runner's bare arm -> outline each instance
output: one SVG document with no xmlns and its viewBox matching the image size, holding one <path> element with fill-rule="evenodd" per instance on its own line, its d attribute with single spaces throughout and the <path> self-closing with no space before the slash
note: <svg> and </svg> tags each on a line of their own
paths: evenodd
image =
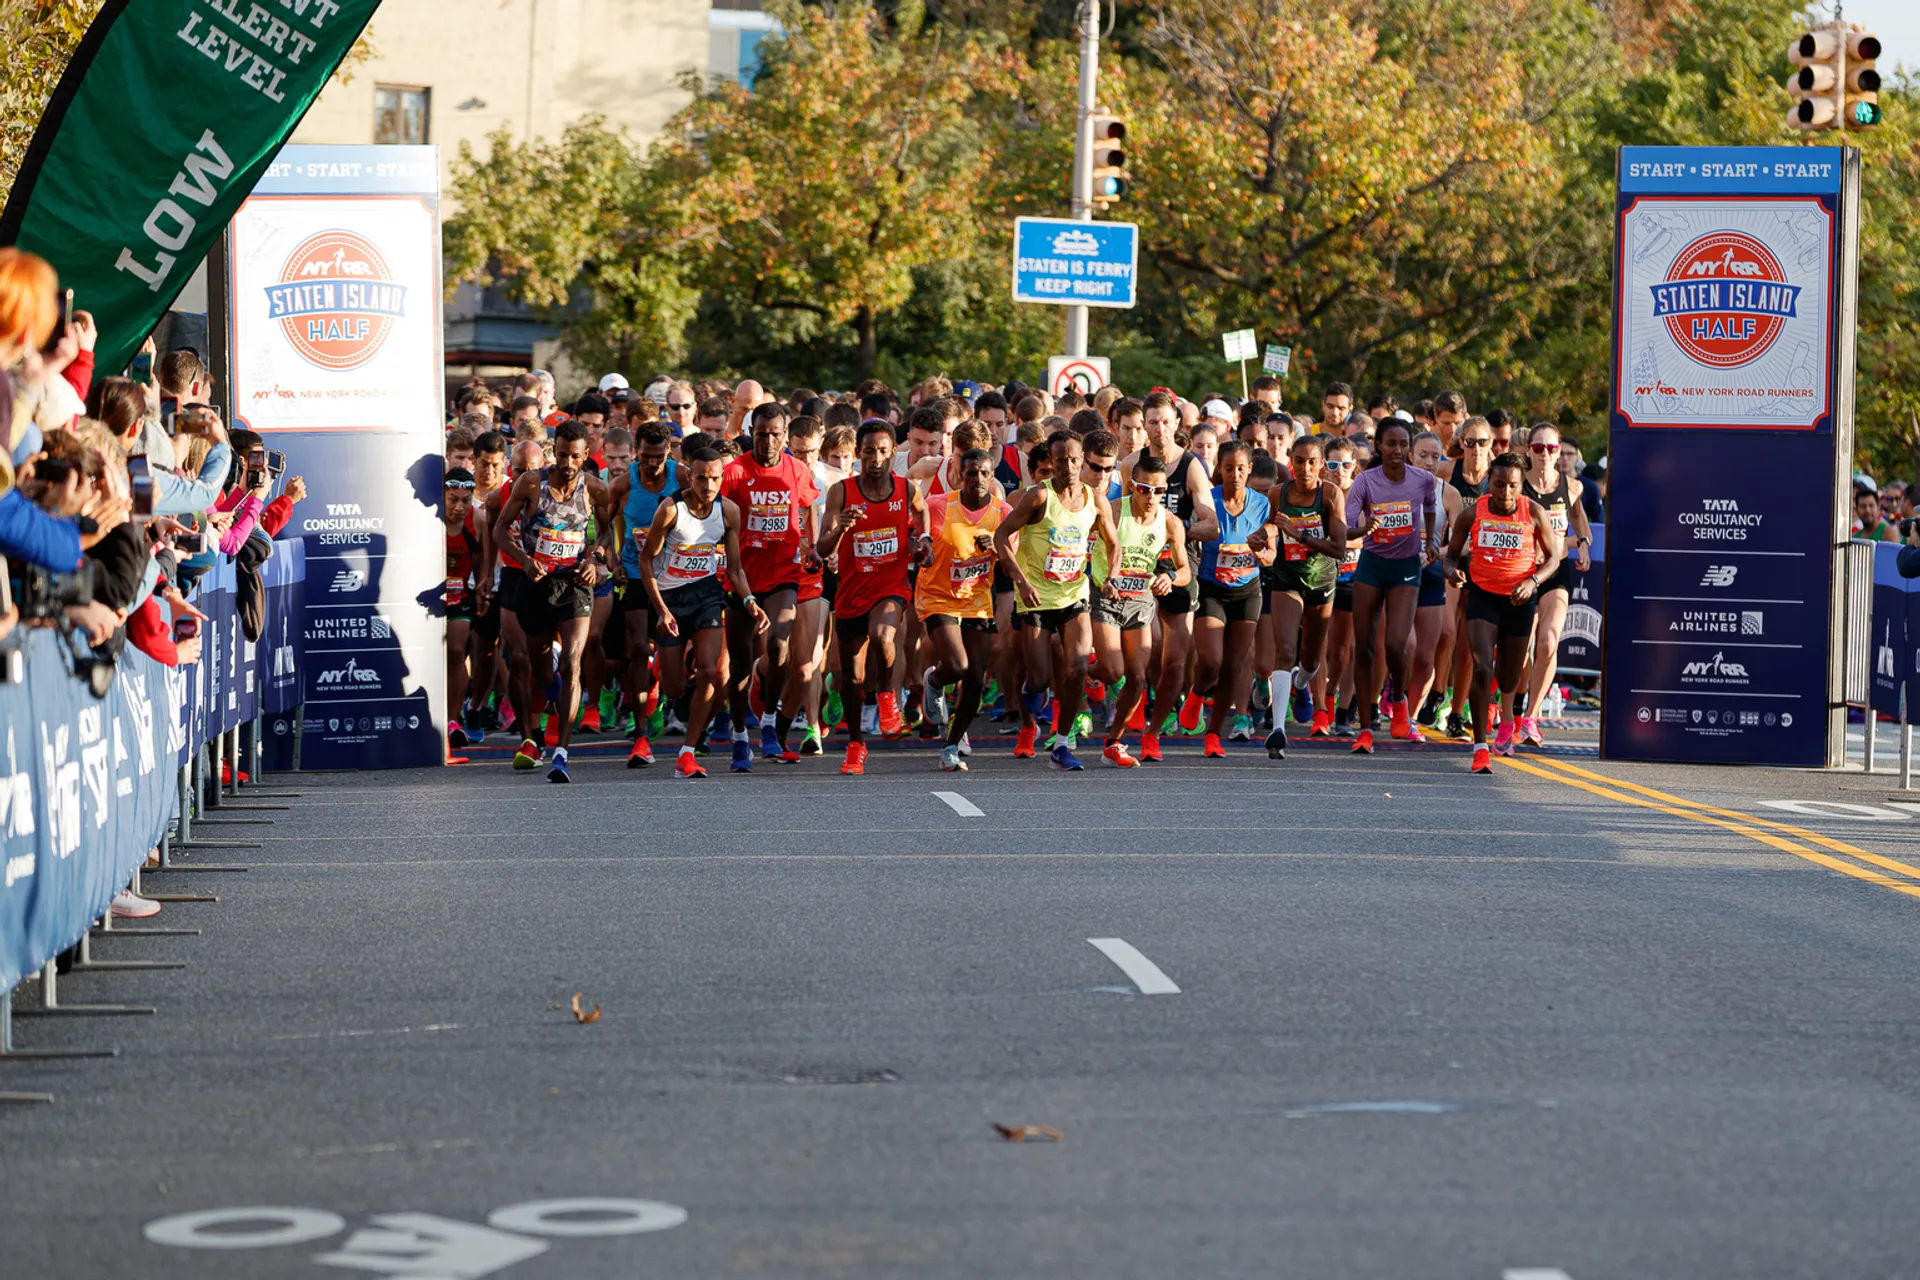
<svg viewBox="0 0 1920 1280">
<path fill-rule="evenodd" d="M 746 575 L 739 548 L 741 518 L 739 506 L 729 499 L 720 498 L 723 516 L 723 535 L 729 576 L 734 594 L 744 601 L 756 624 L 756 631 L 763 632 L 769 628 L 769 620 L 752 593 L 749 581 Z"/>
<path fill-rule="evenodd" d="M 536 471 L 518 476 L 502 505 L 492 531 L 495 542 L 513 547 L 525 557 L 524 570 L 530 578 L 538 579 L 542 574 L 530 553 L 526 551 L 513 526 L 541 480 Z"/>
<path fill-rule="evenodd" d="M 1344 556 L 1348 536 L 1344 511 L 1344 497 L 1336 484 L 1322 481 L 1323 504 L 1325 512 L 1326 535 L 1323 539 L 1302 538 L 1303 542 L 1317 550 L 1338 560 Z"/>
<path fill-rule="evenodd" d="M 1170 512 L 1166 512 L 1165 517 L 1168 522 L 1168 543 L 1176 569 L 1170 584 L 1176 587 L 1188 585 L 1192 579 L 1191 565 L 1187 555 L 1185 530 L 1178 518 Z"/>
<path fill-rule="evenodd" d="M 829 490 L 822 518 L 822 527 L 817 537 L 816 550 L 823 561 L 831 558 L 851 524 L 850 520 L 843 520 L 845 488 L 847 480 L 835 481 Z"/>
<path fill-rule="evenodd" d="M 1537 592 L 1540 585 L 1552 577 L 1565 558 L 1564 540 L 1553 533 L 1551 523 L 1543 507 L 1529 498 L 1536 543 L 1547 556 L 1546 560 L 1535 568 L 1532 574 L 1514 588 L 1513 597 L 1516 601 L 1523 601 Z"/>
<path fill-rule="evenodd" d="M 1015 586 L 1016 594 L 1024 601 L 1033 598 L 1033 587 L 1016 561 L 1014 553 L 1014 536 L 1023 528 L 1035 520 L 1039 512 L 1044 511 L 1046 498 L 1044 489 L 1036 487 L 1024 490 L 1012 509 L 995 530 L 994 545 L 998 560 Z"/>
<path fill-rule="evenodd" d="M 1118 542 L 1116 521 L 1111 504 L 1102 488 L 1091 488 L 1090 493 L 1095 500 L 1096 518 L 1096 531 L 1107 547 L 1109 566 L 1120 565 L 1120 547 Z"/>
<path fill-rule="evenodd" d="M 1576 541 L 1573 556 L 1576 569 L 1585 573 L 1591 566 L 1591 529 L 1581 500 L 1585 486 L 1581 480 L 1569 477 L 1569 526 Z"/>
<path fill-rule="evenodd" d="M 910 554 L 910 564 L 923 565 L 931 561 L 930 513 L 924 492 L 910 483 L 909 490 L 910 535 L 914 542 Z"/>
<path fill-rule="evenodd" d="M 1467 581 L 1463 559 L 1473 521 L 1473 512 L 1464 508 L 1454 522 L 1446 554 L 1446 567 L 1449 580 L 1455 587 L 1464 587 Z"/>
<path fill-rule="evenodd" d="M 657 508 L 652 522 L 644 536 L 645 540 L 638 556 L 642 584 L 652 604 L 653 616 L 674 635 L 678 630 L 672 624 L 671 612 L 666 606 L 654 572 L 654 561 L 663 549 L 668 531 L 678 516 L 678 504 L 672 497 L 663 497 Z"/>
<path fill-rule="evenodd" d="M 595 546 L 602 556 L 600 565 L 610 566 L 618 563 L 617 547 L 614 537 L 615 511 L 611 504 L 609 487 L 604 482 L 594 476 L 587 476 L 589 500 L 595 510 L 597 533 Z M 606 573 L 596 572 L 594 576 L 596 580 L 609 574 L 610 568 Z"/>
<path fill-rule="evenodd" d="M 1197 458 L 1190 460 L 1182 483 L 1186 484 L 1194 504 L 1193 517 L 1186 534 L 1187 539 L 1198 542 L 1215 541 L 1221 536 L 1217 514 L 1213 506 L 1211 488 Z"/>
<path fill-rule="evenodd" d="M 474 519 L 475 531 L 478 544 L 475 573 L 476 615 L 487 613 L 492 589 L 495 560 L 494 539 L 491 535 L 493 522 L 497 515 L 496 500 L 504 496 L 504 485 L 484 500 Z"/>
<path fill-rule="evenodd" d="M 608 502 L 614 516 L 609 523 L 613 524 L 619 537 L 629 539 L 636 536 L 636 531 L 626 527 L 625 506 L 630 493 L 630 476 L 626 468 L 621 468 L 608 483 Z M 610 567 L 613 580 L 617 583 L 625 583 L 624 565 L 620 556 L 614 555 Z"/>
</svg>

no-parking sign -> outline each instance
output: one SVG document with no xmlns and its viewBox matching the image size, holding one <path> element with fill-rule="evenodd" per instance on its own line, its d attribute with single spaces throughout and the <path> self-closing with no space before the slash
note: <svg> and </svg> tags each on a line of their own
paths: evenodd
<svg viewBox="0 0 1920 1280">
<path fill-rule="evenodd" d="M 1079 357 L 1055 356 L 1049 358 L 1047 381 L 1049 393 L 1056 397 L 1070 390 L 1089 396 L 1110 383 L 1110 362 L 1107 358 L 1087 356 Z"/>
</svg>

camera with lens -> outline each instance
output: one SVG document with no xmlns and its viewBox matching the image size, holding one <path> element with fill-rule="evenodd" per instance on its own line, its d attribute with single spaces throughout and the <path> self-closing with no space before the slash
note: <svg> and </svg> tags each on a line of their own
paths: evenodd
<svg viewBox="0 0 1920 1280">
<path fill-rule="evenodd" d="M 88 605 L 94 598 L 94 564 L 89 562 L 72 572 L 55 572 L 36 565 L 15 566 L 11 589 L 23 621 L 61 619 L 67 607 Z"/>
<path fill-rule="evenodd" d="M 1903 540 L 1911 536 L 1916 525 L 1920 523 L 1920 517 L 1904 517 L 1899 520 L 1897 525 L 1899 536 Z"/>
</svg>

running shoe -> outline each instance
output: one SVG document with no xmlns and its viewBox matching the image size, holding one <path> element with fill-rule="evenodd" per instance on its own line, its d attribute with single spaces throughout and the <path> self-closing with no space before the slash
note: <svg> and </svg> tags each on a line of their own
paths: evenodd
<svg viewBox="0 0 1920 1280">
<path fill-rule="evenodd" d="M 1142 762 L 1163 762 L 1163 756 L 1159 734 L 1143 733 L 1140 758 Z"/>
<path fill-rule="evenodd" d="M 1516 724 L 1516 719 L 1506 719 L 1501 721 L 1496 731 L 1493 747 L 1493 753 L 1510 757 L 1514 755 L 1514 743 Z"/>
<path fill-rule="evenodd" d="M 1334 717 L 1330 711 L 1321 710 L 1314 713 L 1312 717 L 1309 737 L 1331 737 Z"/>
<path fill-rule="evenodd" d="M 1289 740 L 1283 725 L 1277 722 L 1275 726 L 1265 739 L 1265 748 L 1270 759 L 1277 760 L 1284 760 L 1286 748 L 1289 744 Z"/>
<path fill-rule="evenodd" d="M 700 765 L 694 755 L 687 751 L 682 751 L 678 756 L 675 768 L 676 776 L 692 780 L 697 779 L 705 779 L 708 775 L 704 767 Z"/>
<path fill-rule="evenodd" d="M 564 750 L 556 750 L 547 775 L 547 780 L 551 783 L 570 783 L 571 779 L 568 771 L 566 754 Z"/>
<path fill-rule="evenodd" d="M 761 727 L 762 756 L 771 760 L 784 755 L 785 747 L 777 733 L 776 728 L 771 719 L 763 719 Z"/>
<path fill-rule="evenodd" d="M 558 747 L 560 739 L 561 719 L 557 711 L 549 710 L 545 717 L 545 745 L 549 747 Z"/>
<path fill-rule="evenodd" d="M 1342 711 L 1337 711 L 1334 716 L 1332 724 L 1334 735 L 1339 736 L 1350 735 L 1356 731 L 1356 723 L 1353 712 L 1349 709 Z"/>
<path fill-rule="evenodd" d="M 1374 749 L 1372 730 L 1361 730 L 1354 739 L 1351 749 L 1352 753 L 1367 754 L 1372 754 Z"/>
<path fill-rule="evenodd" d="M 466 748 L 470 743 L 470 738 L 464 727 L 458 721 L 449 723 L 448 732 L 448 743 L 451 748 Z"/>
<path fill-rule="evenodd" d="M 530 771 L 538 766 L 542 757 L 542 748 L 531 738 L 525 738 L 522 742 L 512 761 L 512 768 L 521 771 Z"/>
<path fill-rule="evenodd" d="M 1423 703 L 1416 719 L 1421 726 L 1434 727 L 1438 722 L 1444 697 L 1440 689 L 1432 690 Z"/>
<path fill-rule="evenodd" d="M 1077 714 L 1073 722 L 1072 733 L 1077 738 L 1092 736 L 1093 728 L 1091 715 L 1086 710 Z"/>
<path fill-rule="evenodd" d="M 1406 740 L 1414 738 L 1416 734 L 1408 713 L 1407 701 L 1403 698 L 1389 704 L 1390 724 L 1390 736 L 1396 739 Z"/>
<path fill-rule="evenodd" d="M 145 919 L 159 913 L 163 908 L 160 902 L 135 894 L 129 889 L 124 889 L 115 895 L 111 902 L 110 913 L 114 919 Z"/>
<path fill-rule="evenodd" d="M 939 765 L 940 769 L 947 772 L 960 771 L 968 771 L 968 765 L 961 756 L 957 745 L 945 745 L 941 748 Z"/>
<path fill-rule="evenodd" d="M 969 734 L 963 733 L 957 745 L 957 749 L 963 758 L 969 758 L 974 754 Z"/>
<path fill-rule="evenodd" d="M 1226 738 L 1232 741 L 1250 741 L 1253 735 L 1253 724 L 1250 716 L 1244 715 L 1235 715 Z"/>
<path fill-rule="evenodd" d="M 1474 746 L 1471 759 L 1470 772 L 1477 774 L 1489 774 L 1493 772 L 1491 765 L 1491 753 L 1486 743 L 1479 743 Z"/>
<path fill-rule="evenodd" d="M 873 703 L 868 703 L 863 706 L 861 713 L 861 728 L 863 733 L 876 735 L 880 733 L 880 724 L 878 706 Z"/>
<path fill-rule="evenodd" d="M 709 741 L 725 742 L 731 740 L 732 726 L 730 711 L 724 708 L 716 711 L 710 721 L 707 734 Z"/>
<path fill-rule="evenodd" d="M 1020 702 L 1023 709 L 1029 714 L 1037 718 L 1041 715 L 1050 699 L 1046 690 L 1034 691 L 1026 688 L 1023 684 L 1020 695 Z"/>
<path fill-rule="evenodd" d="M 1037 726 L 1024 724 L 1018 731 L 1014 753 L 1015 758 L 1032 758 L 1036 755 Z"/>
<path fill-rule="evenodd" d="M 1204 735 L 1203 752 L 1203 757 L 1225 758 L 1227 754 L 1218 734 L 1209 732 Z"/>
<path fill-rule="evenodd" d="M 1272 704 L 1272 683 L 1269 677 L 1262 676 L 1255 679 L 1250 692 L 1249 701 L 1252 708 L 1257 709 L 1269 708 Z"/>
<path fill-rule="evenodd" d="M 782 748 L 778 755 L 773 758 L 784 764 L 790 764 L 797 763 L 801 757 L 801 753 L 790 747 Z"/>
<path fill-rule="evenodd" d="M 486 737 L 486 730 L 470 722 L 463 725 L 468 739 L 468 747 L 482 745 Z"/>
<path fill-rule="evenodd" d="M 631 710 L 623 713 L 619 716 L 617 730 L 621 735 L 632 739 L 640 733 L 640 729 L 637 717 Z"/>
<path fill-rule="evenodd" d="M 656 707 L 646 720 L 646 736 L 653 737 L 666 736 L 669 732 L 667 721 L 669 717 L 670 711 Z M 684 733 L 684 725 L 680 731 Z"/>
<path fill-rule="evenodd" d="M 1292 696 L 1292 720 L 1297 723 L 1307 724 L 1312 722 L 1316 717 L 1311 690 L 1302 686 L 1294 690 Z"/>
<path fill-rule="evenodd" d="M 1189 692 L 1178 714 L 1178 729 L 1185 734 L 1192 735 L 1199 730 L 1206 701 L 1199 694 Z"/>
<path fill-rule="evenodd" d="M 510 730 L 514 727 L 517 717 L 511 703 L 503 703 L 494 708 L 494 717 L 499 723 L 493 727 L 503 730 Z"/>
<path fill-rule="evenodd" d="M 627 768 L 638 769 L 653 766 L 654 758 L 648 739 L 642 736 L 636 739 L 627 759 Z"/>
<path fill-rule="evenodd" d="M 732 744 L 730 770 L 737 773 L 748 773 L 752 771 L 754 757 L 750 744 L 743 740 L 734 740 Z"/>
<path fill-rule="evenodd" d="M 602 731 L 602 717 L 597 707 L 588 707 L 581 716 L 578 728 L 581 733 L 598 733 Z"/>
<path fill-rule="evenodd" d="M 1095 678 L 1089 677 L 1085 683 L 1085 696 L 1088 702 L 1096 703 L 1106 701 L 1108 690 L 1105 683 Z"/>
<path fill-rule="evenodd" d="M 821 755 L 824 751 L 823 742 L 818 727 L 809 725 L 799 751 L 803 755 Z"/>
<path fill-rule="evenodd" d="M 1064 741 L 1055 744 L 1050 751 L 1050 760 L 1055 766 L 1064 771 L 1081 771 L 1084 767 Z"/>
<path fill-rule="evenodd" d="M 848 742 L 840 774 L 850 776 L 863 775 L 868 751 L 863 742 Z"/>
<path fill-rule="evenodd" d="M 618 714 L 620 694 L 611 684 L 600 691 L 597 701 L 600 722 L 606 724 L 614 723 Z"/>
<path fill-rule="evenodd" d="M 1537 748 L 1544 748 L 1544 739 L 1536 717 L 1530 715 L 1517 717 L 1517 736 L 1521 742 L 1530 742 Z"/>
<path fill-rule="evenodd" d="M 1457 712 L 1448 712 L 1445 723 L 1445 736 L 1451 739 L 1458 740 L 1471 737 L 1470 731 Z"/>
<path fill-rule="evenodd" d="M 1107 744 L 1103 749 L 1102 758 L 1112 766 L 1122 768 L 1138 768 L 1141 762 L 1130 754 L 1124 742 L 1116 741 Z"/>
<path fill-rule="evenodd" d="M 1144 699 L 1137 702 L 1125 728 L 1129 732 L 1145 732 L 1145 719 L 1146 703 Z"/>
<path fill-rule="evenodd" d="M 829 728 L 840 724 L 843 718 L 843 708 L 841 699 L 837 690 L 829 689 L 823 705 L 823 724 Z"/>
</svg>

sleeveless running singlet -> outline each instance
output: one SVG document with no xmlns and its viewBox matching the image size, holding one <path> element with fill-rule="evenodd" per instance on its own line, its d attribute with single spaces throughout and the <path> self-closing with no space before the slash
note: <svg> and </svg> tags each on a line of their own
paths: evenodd
<svg viewBox="0 0 1920 1280">
<path fill-rule="evenodd" d="M 1190 451 L 1183 450 L 1176 461 L 1170 466 L 1167 475 L 1168 492 L 1162 497 L 1166 506 L 1185 527 L 1191 524 L 1196 504 L 1187 484 L 1190 467 L 1199 457 Z M 1172 552 L 1162 549 L 1156 572 L 1174 573 Z M 1189 563 L 1197 565 L 1196 544 L 1188 540 Z M 1197 586 L 1198 576 L 1197 571 L 1194 580 Z"/>
<path fill-rule="evenodd" d="M 968 510 L 957 494 L 935 493 L 927 498 L 932 539 L 932 560 L 920 570 L 916 580 L 916 610 L 921 617 L 937 614 L 984 619 L 993 615 L 992 581 L 996 555 L 990 539 L 1011 507 L 1003 501 L 991 498 L 982 509 Z M 983 551 L 978 543 L 981 534 L 989 540 Z"/>
<path fill-rule="evenodd" d="M 1093 583 L 1104 591 L 1111 586 L 1111 593 L 1119 599 L 1133 600 L 1149 598 L 1160 554 L 1167 543 L 1164 513 L 1157 508 L 1149 522 L 1137 521 L 1132 514 L 1131 500 L 1116 506 L 1116 531 L 1121 561 L 1117 570 L 1110 569 L 1105 541 L 1095 538 L 1091 555 Z"/>
<path fill-rule="evenodd" d="M 1477 483 L 1470 483 L 1464 479 L 1462 467 L 1457 459 L 1454 470 L 1447 482 L 1461 498 L 1463 508 L 1471 508 L 1478 498 L 1485 495 L 1490 474 L 1484 477 Z"/>
<path fill-rule="evenodd" d="M 1556 470 L 1557 483 L 1554 488 L 1544 493 L 1534 487 L 1523 473 L 1522 492 L 1524 496 L 1532 499 L 1546 511 L 1549 524 L 1556 536 L 1564 540 L 1569 528 L 1570 487 L 1566 475 Z"/>
<path fill-rule="evenodd" d="M 622 564 L 629 578 L 637 582 L 640 570 L 639 553 L 660 502 L 677 494 L 677 462 L 670 457 L 665 464 L 665 477 L 660 493 L 650 492 L 642 486 L 637 462 L 628 463 L 630 489 L 622 509 L 627 531 L 622 547 Z"/>
<path fill-rule="evenodd" d="M 843 482 L 843 510 L 855 512 L 857 519 L 841 540 L 837 552 L 838 582 L 834 611 L 836 617 L 847 618 L 861 617 L 888 597 L 911 600 L 907 571 L 911 554 L 908 535 L 911 524 L 910 482 L 901 476 L 890 476 L 891 489 L 888 498 L 873 500 L 866 498 L 856 475 Z"/>
<path fill-rule="evenodd" d="M 570 571 L 583 557 L 586 551 L 588 528 L 592 514 L 585 474 L 577 474 L 572 494 L 564 498 L 555 495 L 547 485 L 548 469 L 542 468 L 536 503 L 523 512 L 520 532 L 522 545 L 546 573 Z"/>
<path fill-rule="evenodd" d="M 676 501 L 676 516 L 667 529 L 661 551 L 654 559 L 654 573 L 661 592 L 692 585 L 722 573 L 725 553 L 725 527 L 722 501 L 717 494 L 706 517 L 695 517 L 686 501 Z"/>
<path fill-rule="evenodd" d="M 1220 526 L 1220 538 L 1203 543 L 1201 562 L 1202 578 L 1220 587 L 1232 589 L 1249 587 L 1257 582 L 1260 568 L 1256 553 L 1247 543 L 1251 535 L 1266 523 L 1271 508 L 1267 496 L 1252 489 L 1245 490 L 1243 508 L 1237 516 L 1228 510 L 1221 486 L 1213 488 L 1214 507 Z"/>
<path fill-rule="evenodd" d="M 1016 612 L 1027 612 L 1062 609 L 1089 600 L 1087 573 L 1090 536 L 1097 516 L 1093 492 L 1083 486 L 1083 506 L 1077 511 L 1069 510 L 1052 484 L 1045 485 L 1046 511 L 1040 520 L 1021 530 L 1015 558 L 1039 598 L 1032 608 L 1016 602 Z"/>
<path fill-rule="evenodd" d="M 1530 508 L 1524 497 L 1514 513 L 1502 516 L 1491 511 L 1491 496 L 1481 496 L 1476 502 L 1469 538 L 1470 558 L 1468 576 L 1473 585 L 1491 594 L 1507 596 L 1521 580 L 1531 574 L 1536 566 L 1536 542 Z"/>
<path fill-rule="evenodd" d="M 1283 533 L 1279 557 L 1271 568 L 1269 577 L 1275 588 L 1287 591 L 1322 592 L 1333 585 L 1339 567 L 1336 560 Z M 1292 486 L 1288 484 L 1279 486 L 1280 498 L 1273 506 L 1278 513 L 1287 515 L 1302 535 L 1323 539 L 1328 537 L 1324 489 L 1316 490 L 1312 502 L 1300 505 L 1287 500 Z"/>
</svg>

